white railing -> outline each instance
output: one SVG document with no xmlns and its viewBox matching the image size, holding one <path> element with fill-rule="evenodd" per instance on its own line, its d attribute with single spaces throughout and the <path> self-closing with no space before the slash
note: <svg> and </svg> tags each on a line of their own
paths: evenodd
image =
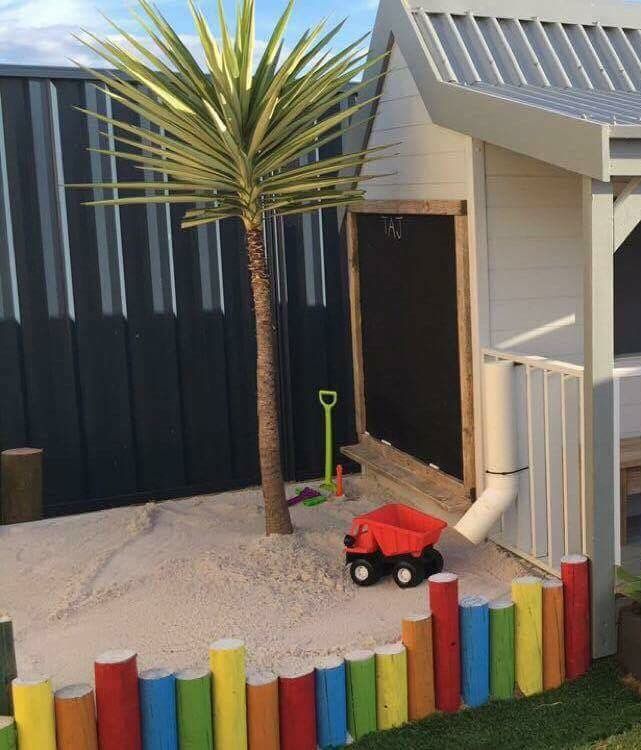
<svg viewBox="0 0 641 750">
<path fill-rule="evenodd" d="M 558 573 L 562 555 L 585 551 L 585 449 L 583 435 L 584 412 L 583 393 L 583 366 L 532 356 L 527 356 L 491 349 L 483 349 L 484 358 L 514 362 L 517 411 L 516 420 L 521 471 L 518 498 L 514 506 L 505 514 L 493 537 L 497 542 L 550 572 Z"/>
<path fill-rule="evenodd" d="M 621 439 L 631 427 L 634 436 L 638 435 L 639 424 L 630 425 L 624 424 L 624 412 L 626 404 L 622 402 L 622 381 L 629 381 L 635 378 L 641 379 L 641 365 L 635 364 L 626 364 L 624 359 L 614 366 L 614 474 L 613 478 L 614 494 L 615 548 L 615 561 L 618 566 L 622 563 L 621 516 L 621 495 L 620 447 Z M 635 390 L 641 392 L 641 382 L 636 384 Z M 641 402 L 641 396 L 636 402 Z"/>
</svg>

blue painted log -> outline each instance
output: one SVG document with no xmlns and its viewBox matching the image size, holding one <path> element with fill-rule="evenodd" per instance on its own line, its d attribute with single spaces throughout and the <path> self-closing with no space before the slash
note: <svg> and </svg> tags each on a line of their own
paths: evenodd
<svg viewBox="0 0 641 750">
<path fill-rule="evenodd" d="M 464 703 L 470 707 L 477 707 L 489 701 L 490 684 L 489 675 L 489 619 L 488 600 L 481 596 L 466 596 L 460 600 L 460 624 L 461 646 L 462 676 L 462 695 Z"/>
<path fill-rule="evenodd" d="M 143 750 L 178 750 L 178 743 L 175 676 L 169 669 L 158 668 L 148 670 L 140 674 L 139 681 Z"/>
<path fill-rule="evenodd" d="M 341 748 L 346 744 L 347 736 L 346 688 L 345 665 L 343 659 L 336 657 L 328 657 L 315 668 L 317 740 L 319 747 L 323 750 L 330 748 Z"/>
</svg>

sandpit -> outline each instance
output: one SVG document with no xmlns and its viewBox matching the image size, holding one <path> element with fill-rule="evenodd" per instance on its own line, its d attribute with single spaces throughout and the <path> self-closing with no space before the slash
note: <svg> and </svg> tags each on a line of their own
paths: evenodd
<svg viewBox="0 0 641 750">
<path fill-rule="evenodd" d="M 264 537 L 264 513 L 258 489 L 137 506 L 0 528 L 0 568 L 2 580 L 0 614 L 10 615 L 14 622 L 20 674 L 37 673 L 50 675 L 55 687 L 91 679 L 94 656 L 108 649 L 133 648 L 138 652 L 140 669 L 162 666 L 177 669 L 206 665 L 208 644 L 221 637 L 240 637 L 247 643 L 249 663 L 257 667 L 306 664 L 331 653 L 370 647 L 399 637 L 401 617 L 426 609 L 426 585 L 401 591 L 389 577 L 370 589 L 353 586 L 343 562 L 342 541 L 353 516 L 371 510 L 389 498 L 372 492 L 361 494 L 359 479 L 352 480 L 350 491 L 357 500 L 292 509 L 296 532 L 292 537 Z M 446 529 L 439 546 L 449 569 L 461 575 L 460 594 L 482 594 L 493 599 L 506 594 L 511 579 L 528 571 L 518 560 L 490 543 L 472 549 L 461 544 L 456 534 Z"/>
</svg>

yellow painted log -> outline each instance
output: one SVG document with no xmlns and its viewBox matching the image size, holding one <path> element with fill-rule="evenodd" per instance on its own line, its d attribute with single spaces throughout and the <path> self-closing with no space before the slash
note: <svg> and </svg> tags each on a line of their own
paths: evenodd
<svg viewBox="0 0 641 750">
<path fill-rule="evenodd" d="M 54 698 L 51 684 L 48 678 L 25 679 L 15 678 L 12 683 L 15 722 L 17 727 L 18 743 L 19 750 L 56 750 L 56 740 L 54 710 Z"/>
<path fill-rule="evenodd" d="M 514 579 L 512 586 L 512 597 L 515 607 L 515 673 L 517 686 L 524 695 L 528 696 L 541 692 L 543 688 L 542 614 L 542 579 L 532 576 L 526 576 Z"/>
<path fill-rule="evenodd" d="M 375 650 L 376 670 L 377 714 L 377 726 L 380 731 L 400 726 L 408 721 L 407 656 L 405 646 L 399 642 L 379 647 Z"/>
<path fill-rule="evenodd" d="M 246 689 L 245 658 L 245 647 L 242 641 L 234 639 L 222 639 L 210 645 L 210 665 L 212 676 L 212 700 L 215 750 L 247 750 Z"/>
</svg>

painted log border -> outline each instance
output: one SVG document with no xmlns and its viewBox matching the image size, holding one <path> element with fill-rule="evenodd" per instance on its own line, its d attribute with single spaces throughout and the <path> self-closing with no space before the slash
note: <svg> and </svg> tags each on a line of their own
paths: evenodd
<svg viewBox="0 0 641 750">
<path fill-rule="evenodd" d="M 48 677 L 15 677 L 12 682 L 14 717 L 0 716 L 0 750 L 15 750 L 17 738 L 21 750 L 55 750 L 57 737 L 59 750 L 95 750 L 98 742 L 106 750 L 141 750 L 148 747 L 179 747 L 188 739 L 214 750 L 326 750 L 370 733 L 396 727 L 437 710 L 456 712 L 461 706 L 461 689 L 466 706 L 477 707 L 492 699 L 506 699 L 543 692 L 546 685 L 557 686 L 587 669 L 585 641 L 589 628 L 589 564 L 584 557 L 565 559 L 564 580 L 551 582 L 531 576 L 512 581 L 513 600 L 489 602 L 482 596 L 466 596 L 458 600 L 458 576 L 448 572 L 429 578 L 430 610 L 403 618 L 401 641 L 381 645 L 373 651 L 358 651 L 319 659 L 314 668 L 293 666 L 272 672 L 245 669 L 245 644 L 239 639 L 222 639 L 210 645 L 210 669 L 189 669 L 176 672 L 159 667 L 138 674 L 135 650 L 109 651 L 95 659 L 96 697 L 90 685 L 75 685 L 53 692 Z M 13 651 L 12 636 L 4 646 Z M 572 667 L 563 674 L 563 662 Z"/>
</svg>

